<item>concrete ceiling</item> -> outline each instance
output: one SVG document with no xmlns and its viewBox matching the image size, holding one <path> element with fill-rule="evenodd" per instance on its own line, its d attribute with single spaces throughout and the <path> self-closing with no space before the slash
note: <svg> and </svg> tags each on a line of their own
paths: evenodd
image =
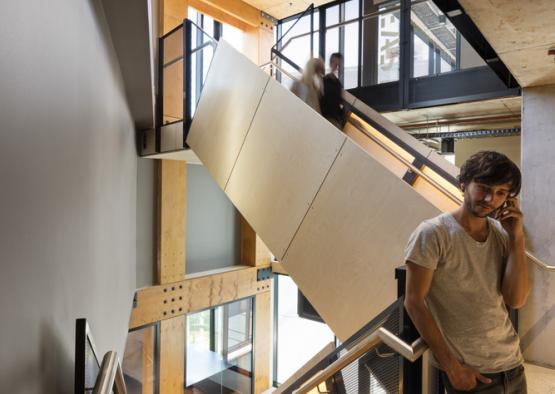
<svg viewBox="0 0 555 394">
<path fill-rule="evenodd" d="M 312 3 L 317 7 L 326 3 L 330 2 L 330 0 L 311 1 L 295 0 L 244 0 L 245 2 L 266 13 L 277 19 L 282 19 L 303 11 Z"/>
<path fill-rule="evenodd" d="M 520 126 L 521 102 L 521 97 L 510 97 L 491 100 L 466 103 L 426 108 L 385 113 L 381 114 L 398 125 L 416 132 L 441 132 L 480 129 L 508 128 Z"/>
<path fill-rule="evenodd" d="M 535 0 L 531 1 L 513 0 L 458 0 L 461 5 L 517 80 L 522 87 L 555 84 L 555 62 L 553 56 L 548 56 L 547 52 L 550 47 L 555 47 L 555 0 Z"/>
</svg>

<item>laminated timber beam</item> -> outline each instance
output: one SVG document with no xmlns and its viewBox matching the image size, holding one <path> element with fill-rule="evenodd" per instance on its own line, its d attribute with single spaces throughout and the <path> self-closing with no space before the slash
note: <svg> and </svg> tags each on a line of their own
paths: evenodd
<svg viewBox="0 0 555 394">
<path fill-rule="evenodd" d="M 135 328 L 184 315 L 240 299 L 264 293 L 270 290 L 270 277 L 259 277 L 259 270 L 269 269 L 271 265 L 254 267 L 243 267 L 199 277 L 189 278 L 184 280 L 141 289 L 136 292 L 130 323 L 130 328 Z"/>
</svg>

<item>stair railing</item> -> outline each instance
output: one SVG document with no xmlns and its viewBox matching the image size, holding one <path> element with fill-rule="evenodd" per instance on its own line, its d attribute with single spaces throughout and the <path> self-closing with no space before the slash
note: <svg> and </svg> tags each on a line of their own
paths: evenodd
<svg viewBox="0 0 555 394">
<path fill-rule="evenodd" d="M 315 375 L 305 383 L 298 389 L 292 392 L 295 394 L 306 394 L 327 380 L 331 378 L 354 361 L 360 358 L 372 350 L 382 343 L 384 343 L 397 353 L 412 362 L 420 358 L 428 347 L 420 337 L 411 344 L 406 343 L 384 327 L 380 327 L 377 331 L 369 335 L 346 353 L 326 368 Z"/>
</svg>

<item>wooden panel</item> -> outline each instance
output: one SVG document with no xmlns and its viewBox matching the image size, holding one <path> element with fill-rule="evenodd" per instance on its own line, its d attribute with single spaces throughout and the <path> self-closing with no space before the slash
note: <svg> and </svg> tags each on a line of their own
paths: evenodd
<svg viewBox="0 0 555 394">
<path fill-rule="evenodd" d="M 269 291 L 256 296 L 255 304 L 254 353 L 254 394 L 262 393 L 271 386 L 270 371 L 271 341 L 272 333 L 271 323 L 272 321 L 271 314 L 271 294 Z"/>
<path fill-rule="evenodd" d="M 184 365 L 185 343 L 185 316 L 179 316 L 172 319 L 160 322 L 160 364 L 159 368 L 160 376 L 160 393 L 169 394 L 183 394 L 185 363 Z"/>
<path fill-rule="evenodd" d="M 186 166 L 185 162 L 169 160 L 163 160 L 159 166 L 160 172 L 160 226 L 158 254 L 158 283 L 176 282 L 185 278 L 185 228 L 186 170 Z"/>
<path fill-rule="evenodd" d="M 243 143 L 257 107 L 269 78 L 264 72 L 224 41 L 220 41 L 212 62 L 198 107 L 192 123 L 187 142 L 210 172 L 220 187 L 224 188 Z"/>
<path fill-rule="evenodd" d="M 162 31 L 162 35 L 170 31 L 177 26 L 183 23 L 183 21 L 187 16 L 187 0 L 161 0 L 160 4 L 161 6 L 161 11 L 162 25 L 161 23 Z"/>
<path fill-rule="evenodd" d="M 345 139 L 344 135 L 315 111 L 274 80 L 270 80 L 225 191 L 229 198 L 278 258 L 282 257 L 292 238 Z"/>
<path fill-rule="evenodd" d="M 463 196 L 460 187 L 454 185 L 438 174 L 433 170 L 428 167 L 424 166 L 421 171 L 432 180 L 443 188 L 448 191 L 453 195 L 458 197 L 458 201 L 462 204 Z"/>
<path fill-rule="evenodd" d="M 394 267 L 404 264 L 404 248 L 410 234 L 422 220 L 441 213 L 410 187 L 370 157 L 351 141 L 347 141 L 293 241 L 283 261 L 286 270 L 336 335 L 344 341 L 396 299 L 396 283 L 394 277 Z"/>
<path fill-rule="evenodd" d="M 135 299 L 135 306 L 131 313 L 130 329 L 158 321 L 193 312 L 261 293 L 270 290 L 270 280 L 257 282 L 257 273 L 258 267 L 231 270 L 226 272 L 188 279 L 182 281 L 141 289 L 136 292 Z"/>
<path fill-rule="evenodd" d="M 246 23 L 230 14 L 223 11 L 207 3 L 202 0 L 188 0 L 188 4 L 200 12 L 206 15 L 210 16 L 220 22 L 231 25 L 243 31 L 251 27 Z"/>
<path fill-rule="evenodd" d="M 183 119 L 183 61 L 178 61 L 164 68 L 163 96 L 163 124 Z"/>
<path fill-rule="evenodd" d="M 260 22 L 261 18 L 260 10 L 240 0 L 203 0 L 203 2 L 230 15 L 239 20 L 251 26 L 258 26 Z"/>
<path fill-rule="evenodd" d="M 441 191 L 428 181 L 422 177 L 418 177 L 413 184 L 413 188 L 428 201 L 436 207 L 443 212 L 449 212 L 454 210 L 460 207 L 460 203 L 448 197 Z"/>
</svg>

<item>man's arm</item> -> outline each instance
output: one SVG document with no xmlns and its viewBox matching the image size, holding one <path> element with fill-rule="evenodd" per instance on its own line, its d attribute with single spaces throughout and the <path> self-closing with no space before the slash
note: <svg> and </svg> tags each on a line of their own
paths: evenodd
<svg viewBox="0 0 555 394">
<path fill-rule="evenodd" d="M 515 200 L 508 200 L 508 206 L 501 214 L 499 219 L 509 235 L 509 253 L 503 276 L 501 291 L 505 303 L 516 310 L 525 304 L 531 289 L 531 285 L 529 277 L 527 260 L 525 254 L 525 239 L 523 227 L 523 216 Z"/>
<path fill-rule="evenodd" d="M 491 380 L 481 375 L 478 371 L 471 367 L 461 364 L 449 349 L 445 340 L 425 301 L 431 285 L 434 271 L 420 266 L 411 262 L 407 261 L 407 272 L 406 291 L 404 304 L 407 311 L 418 331 L 433 353 L 435 357 L 447 375 L 454 388 L 460 390 L 469 390 L 475 387 L 478 379 L 484 383 L 491 383 Z"/>
</svg>

